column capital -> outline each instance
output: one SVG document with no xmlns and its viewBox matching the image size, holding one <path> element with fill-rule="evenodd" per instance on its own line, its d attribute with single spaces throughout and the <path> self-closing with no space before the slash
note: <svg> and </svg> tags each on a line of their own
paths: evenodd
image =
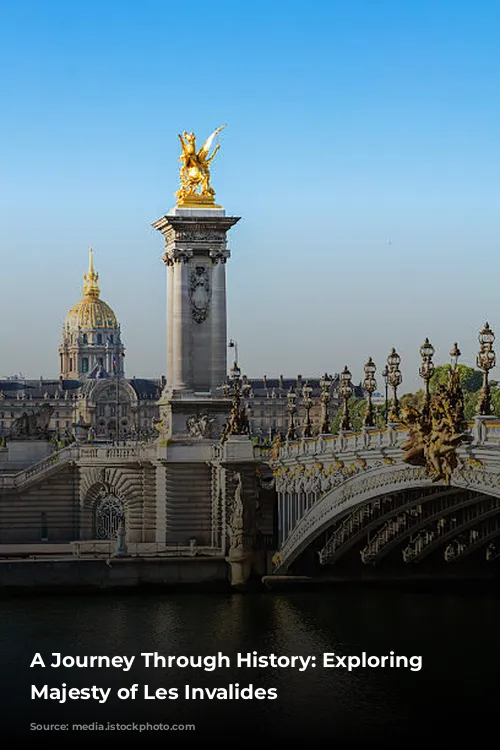
<svg viewBox="0 0 500 750">
<path fill-rule="evenodd" d="M 218 248 L 214 248 L 209 250 L 208 254 L 214 264 L 220 263 L 225 264 L 227 260 L 230 256 L 230 251 L 226 248 L 227 249 Z"/>
<path fill-rule="evenodd" d="M 162 256 L 163 262 L 168 266 L 173 265 L 177 262 L 186 262 L 193 257 L 193 250 L 191 249 L 174 247 L 166 250 Z"/>
</svg>

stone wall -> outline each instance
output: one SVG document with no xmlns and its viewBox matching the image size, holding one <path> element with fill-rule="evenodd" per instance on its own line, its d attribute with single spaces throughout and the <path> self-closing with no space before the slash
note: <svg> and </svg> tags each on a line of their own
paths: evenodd
<svg viewBox="0 0 500 750">
<path fill-rule="evenodd" d="M 224 558 L 191 558 L 154 560 L 127 558 L 112 560 L 109 566 L 104 560 L 29 560 L 0 562 L 0 588 L 23 589 L 36 588 L 40 589 L 49 588 L 69 589 L 73 590 L 117 588 L 144 586 L 183 586 L 193 584 L 225 584 L 228 580 L 228 568 Z"/>
<path fill-rule="evenodd" d="M 198 545 L 211 545 L 211 514 L 212 510 L 211 487 L 211 467 L 204 463 L 183 463 L 169 463 L 165 464 L 166 480 L 166 543 L 188 544 L 190 538 L 196 538 Z"/>
<path fill-rule="evenodd" d="M 78 538 L 78 476 L 76 467 L 66 464 L 57 472 L 24 489 L 18 490 L 14 488 L 3 490 L 0 495 L 0 543 L 39 542 L 46 539 L 51 542 L 66 542 Z"/>
</svg>

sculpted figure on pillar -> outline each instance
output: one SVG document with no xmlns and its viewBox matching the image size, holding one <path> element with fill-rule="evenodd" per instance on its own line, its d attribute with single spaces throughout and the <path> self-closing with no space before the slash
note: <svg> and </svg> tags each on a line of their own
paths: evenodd
<svg viewBox="0 0 500 750">
<path fill-rule="evenodd" d="M 236 480 L 236 485 L 230 521 L 228 529 L 231 549 L 241 549 L 244 545 L 244 524 L 243 513 L 244 509 L 243 502 L 243 486 L 241 473 L 237 472 L 234 476 Z"/>
<path fill-rule="evenodd" d="M 221 146 L 216 145 L 211 155 L 209 153 L 214 139 L 225 126 L 216 129 L 207 139 L 201 148 L 197 151 L 195 134 L 186 132 L 178 136 L 181 143 L 182 152 L 180 158 L 181 165 L 180 172 L 181 187 L 176 194 L 177 206 L 202 205 L 214 205 L 215 192 L 210 183 L 210 165 Z"/>
</svg>

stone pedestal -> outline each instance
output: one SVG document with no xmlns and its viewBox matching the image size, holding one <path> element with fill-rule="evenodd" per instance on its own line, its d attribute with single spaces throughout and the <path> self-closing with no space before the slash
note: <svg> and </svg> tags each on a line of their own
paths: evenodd
<svg viewBox="0 0 500 750">
<path fill-rule="evenodd" d="M 368 449 L 372 444 L 374 437 L 380 435 L 380 429 L 376 427 L 362 426 L 363 442 L 363 446 Z"/>
<path fill-rule="evenodd" d="M 228 556 L 225 558 L 230 567 L 230 582 L 232 587 L 238 590 L 244 590 L 248 582 L 251 573 L 252 565 L 252 553 L 243 549 L 235 549 L 231 548 L 229 551 Z"/>
<path fill-rule="evenodd" d="M 126 533 L 125 528 L 123 522 L 118 529 L 116 548 L 112 557 L 123 557 L 128 556 L 128 551 L 126 541 Z"/>
<path fill-rule="evenodd" d="M 223 427 L 228 419 L 231 403 L 230 399 L 212 397 L 208 394 L 180 393 L 167 387 L 158 403 L 160 414 L 160 421 L 157 425 L 160 443 L 165 444 L 173 440 L 178 441 L 197 441 L 203 439 L 219 440 Z"/>
<path fill-rule="evenodd" d="M 387 427 L 389 436 L 389 446 L 393 447 L 397 446 L 398 433 L 397 432 L 398 428 L 401 426 L 399 422 L 394 422 L 392 421 L 387 423 Z"/>
<path fill-rule="evenodd" d="M 74 429 L 75 437 L 77 443 L 84 443 L 88 441 L 89 437 L 89 432 L 92 424 L 85 422 L 81 414 L 79 420 L 71 425 Z"/>
<path fill-rule="evenodd" d="M 499 433 L 498 426 L 500 421 L 499 418 L 493 415 L 476 415 L 474 418 L 473 434 L 476 445 L 484 445 L 488 440 L 489 433 Z M 497 434 L 493 436 L 497 439 Z"/>
</svg>

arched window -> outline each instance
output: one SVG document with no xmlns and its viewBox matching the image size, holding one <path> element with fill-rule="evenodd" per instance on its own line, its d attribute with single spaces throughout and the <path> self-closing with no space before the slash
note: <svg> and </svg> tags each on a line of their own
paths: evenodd
<svg viewBox="0 0 500 750">
<path fill-rule="evenodd" d="M 99 500 L 95 506 L 94 515 L 94 521 L 95 537 L 98 539 L 116 539 L 118 530 L 120 525 L 125 519 L 123 502 L 113 495 L 107 495 Z"/>
<path fill-rule="evenodd" d="M 98 334 L 97 335 L 97 344 L 102 344 L 102 334 L 100 333 Z"/>
<path fill-rule="evenodd" d="M 114 338 L 112 334 L 110 334 L 109 337 L 109 343 L 113 344 L 114 342 Z"/>
<path fill-rule="evenodd" d="M 82 358 L 82 372 L 84 373 L 88 373 L 89 367 L 89 361 L 87 357 L 83 357 L 85 358 Z"/>
<path fill-rule="evenodd" d="M 82 335 L 82 343 L 87 344 L 88 342 L 88 337 L 86 333 L 85 333 L 83 334 Z"/>
<path fill-rule="evenodd" d="M 69 362 L 69 367 L 70 371 L 73 371 L 73 358 L 70 357 Z"/>
</svg>

